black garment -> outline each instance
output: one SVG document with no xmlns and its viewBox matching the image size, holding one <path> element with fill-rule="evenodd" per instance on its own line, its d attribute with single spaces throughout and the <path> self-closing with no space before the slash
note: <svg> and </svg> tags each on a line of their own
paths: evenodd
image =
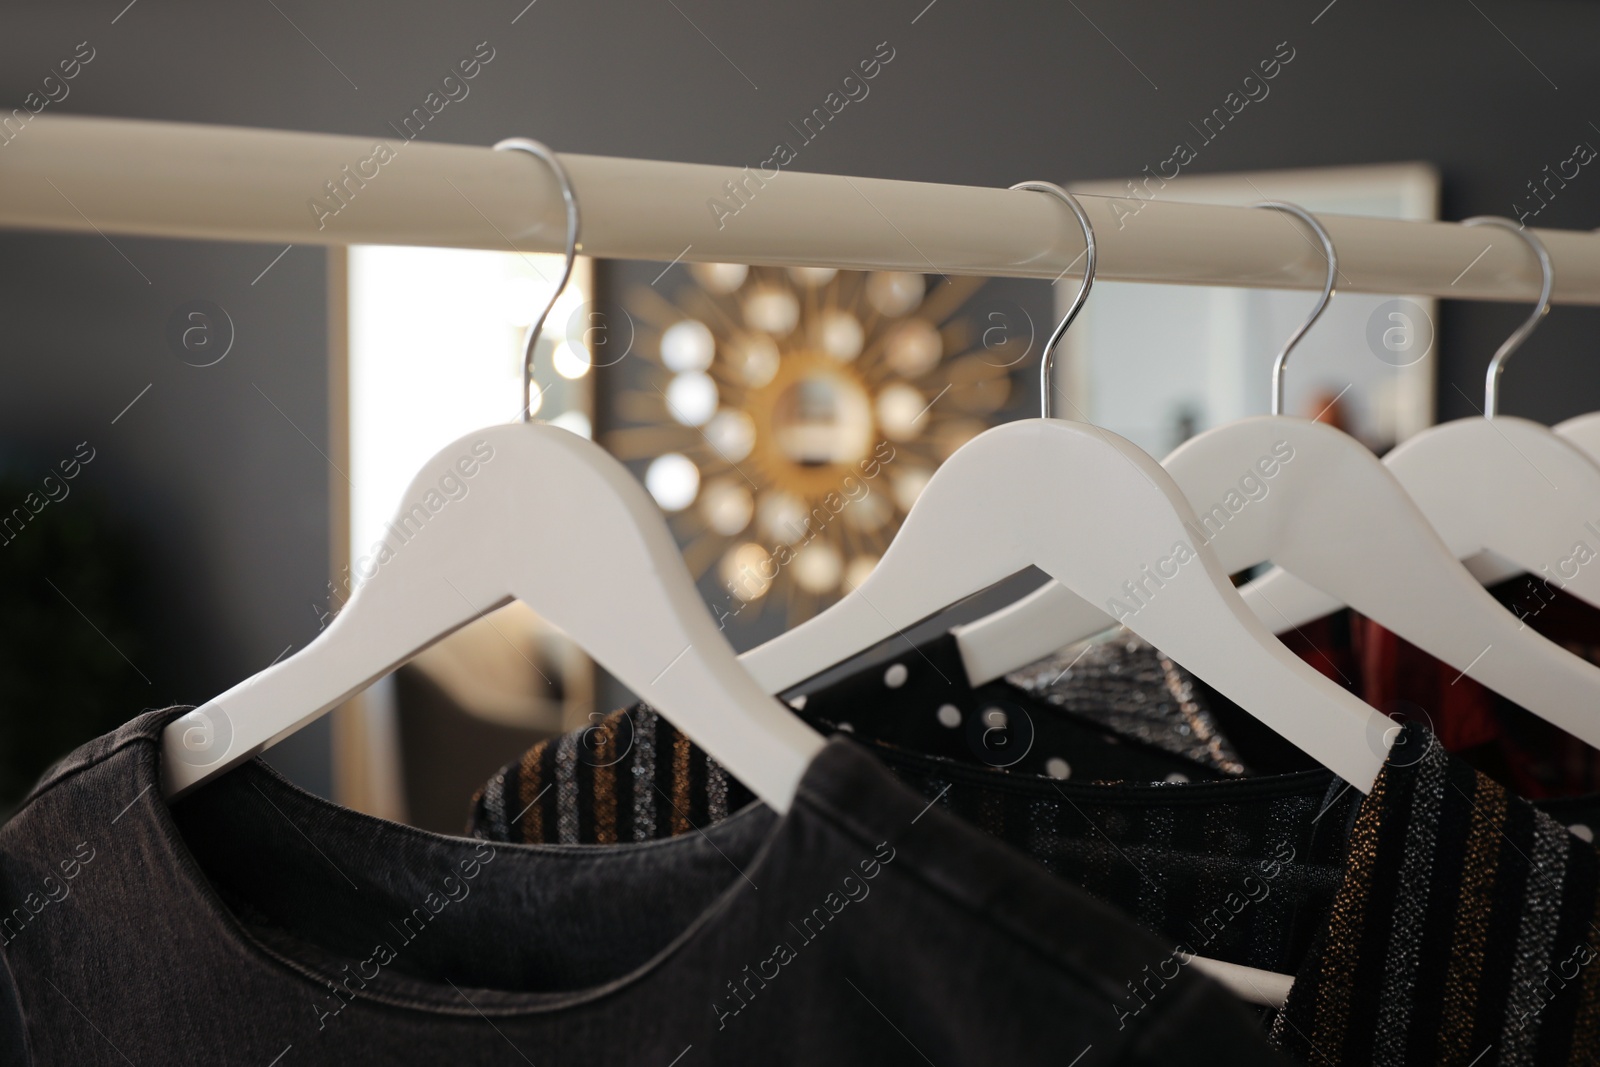
<svg viewBox="0 0 1600 1067">
<path fill-rule="evenodd" d="M 343 810 L 296 789 L 253 760 L 169 808 L 159 794 L 160 730 L 178 711 L 150 712 L 76 752 L 52 772 L 0 833 L 0 927 L 35 1064 L 414 1064 L 459 1063 L 826 1064 L 1273 1063 L 1247 1012 L 1217 986 L 1184 967 L 1136 1014 L 1118 1005 L 1127 983 L 1172 954 L 1166 945 L 895 783 L 862 749 L 843 739 L 829 743 L 807 770 L 792 810 L 782 818 L 757 805 L 700 834 L 605 849 L 507 845 L 437 836 Z"/>
<path fill-rule="evenodd" d="M 1193 781 L 1220 778 L 1244 770 L 1219 732 L 1195 679 L 1130 633 L 1085 646 L 1060 666 L 1038 664 L 1004 680 L 970 687 L 955 639 L 942 634 L 893 659 L 852 664 L 789 690 L 784 697 L 800 717 L 825 734 L 844 731 L 865 742 L 883 742 L 891 770 L 907 764 L 915 775 L 918 756 L 934 757 L 934 775 L 944 760 L 1072 781 Z M 755 797 L 656 713 L 641 705 L 582 729 L 540 743 L 489 779 L 474 797 L 469 833 L 498 841 L 608 844 L 670 836 L 720 821 Z"/>
<path fill-rule="evenodd" d="M 898 638 L 888 643 L 895 657 L 802 684 L 785 696 L 804 718 L 823 727 L 832 725 L 930 755 L 1033 774 L 1084 781 L 1188 781 L 1242 774 L 1246 769 L 1218 728 L 1192 676 L 1135 635 L 1123 630 L 1070 648 L 995 681 L 971 687 L 956 639 L 947 633 L 936 636 L 907 651 Z"/>
<path fill-rule="evenodd" d="M 1204 956 L 1288 974 L 1298 969 L 1331 908 L 1343 869 L 1347 833 L 1361 796 L 1326 770 L 1179 784 L 1082 782 L 985 767 L 971 759 L 935 757 L 872 738 L 859 724 L 854 737 L 910 789 L 1123 912 L 1166 941 L 1189 943 Z M 696 833 L 754 802 L 748 790 L 651 708 L 640 706 L 607 718 L 600 725 L 535 746 L 489 781 L 474 801 L 469 832 L 493 841 L 612 844 Z M 1264 869 L 1272 871 L 1270 898 L 1215 923 L 1218 910 L 1252 892 Z M 861 704 L 851 719 L 861 725 L 877 718 L 879 709 Z"/>
<path fill-rule="evenodd" d="M 1307 1064 L 1579 1064 L 1600 1062 L 1600 864 L 1583 823 L 1565 827 L 1581 809 L 1575 801 L 1529 804 L 1448 754 L 1425 728 L 1409 725 L 1401 734 L 1369 798 L 1322 771 L 1177 785 L 1091 784 L 982 768 L 865 741 L 902 782 L 1194 954 L 1296 975 L 1285 1012 L 1268 1019 L 1276 1042 Z M 724 773 L 647 708 L 608 723 L 606 743 L 584 751 L 573 737 L 537 748 L 491 781 L 474 809 L 475 830 L 492 837 L 513 831 L 524 838 L 555 830 L 594 838 L 606 829 L 603 800 L 618 782 L 644 780 L 680 794 L 671 812 L 714 815 L 709 784 Z M 1119 1010 L 1138 1015 L 1178 964 L 1168 958 L 1131 979 Z M 666 833 L 654 820 L 626 820 L 626 806 L 613 804 L 612 833 Z M 605 757 L 564 763 L 551 757 L 565 746 Z M 623 751 L 616 740 L 648 736 L 653 747 Z M 723 781 L 724 797 L 743 787 Z"/>
</svg>

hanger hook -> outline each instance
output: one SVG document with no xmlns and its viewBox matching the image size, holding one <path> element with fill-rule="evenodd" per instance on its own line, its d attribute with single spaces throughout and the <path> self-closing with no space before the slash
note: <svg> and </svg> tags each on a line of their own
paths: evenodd
<svg viewBox="0 0 1600 1067">
<path fill-rule="evenodd" d="M 1284 377 L 1288 357 L 1293 349 L 1324 312 L 1335 292 L 1335 282 L 1338 274 L 1336 249 L 1330 235 L 1317 218 L 1300 206 L 1284 201 L 1262 201 L 1251 206 L 1285 212 L 1305 222 L 1315 233 L 1321 242 L 1327 262 L 1327 273 L 1324 286 L 1318 301 L 1309 315 L 1289 338 L 1274 360 L 1272 374 L 1271 415 L 1278 416 L 1283 414 L 1285 390 Z"/>
<path fill-rule="evenodd" d="M 523 405 L 520 418 L 525 422 L 530 421 L 530 412 L 533 406 L 532 389 L 536 346 L 546 319 L 567 285 L 573 269 L 579 234 L 579 210 L 569 175 L 554 152 L 542 143 L 528 138 L 514 137 L 502 140 L 493 146 L 495 151 L 514 150 L 528 153 L 545 162 L 555 174 L 560 185 L 567 216 L 567 235 L 564 265 L 562 275 L 549 300 L 532 324 L 526 336 L 522 365 Z"/>
<path fill-rule="evenodd" d="M 1525 243 L 1536 255 L 1542 278 L 1542 283 L 1538 305 L 1529 317 L 1500 347 L 1491 359 L 1486 374 L 1484 415 L 1491 418 L 1497 414 L 1499 381 L 1506 360 L 1526 341 L 1550 309 L 1553 284 L 1553 264 L 1544 243 L 1532 231 L 1507 218 L 1490 216 L 1477 216 L 1463 220 L 1462 225 L 1469 226 L 1492 225 L 1511 231 Z"/>
<path fill-rule="evenodd" d="M 1051 378 L 1054 350 L 1086 302 L 1097 271 L 1097 244 L 1092 224 L 1080 203 L 1072 194 L 1057 184 L 1040 181 L 1027 181 L 1013 185 L 1010 189 L 1045 192 L 1064 202 L 1074 213 L 1081 227 L 1086 245 L 1084 278 L 1069 310 L 1052 332 L 1045 346 L 1041 360 L 1041 418 L 1050 418 L 1051 402 Z"/>
</svg>

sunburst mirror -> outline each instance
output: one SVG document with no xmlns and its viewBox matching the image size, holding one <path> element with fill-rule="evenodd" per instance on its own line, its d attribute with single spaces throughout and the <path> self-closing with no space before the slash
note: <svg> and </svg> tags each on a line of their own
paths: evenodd
<svg viewBox="0 0 1600 1067">
<path fill-rule="evenodd" d="M 632 462 L 673 526 L 693 574 L 725 592 L 724 624 L 742 625 L 779 611 L 786 626 L 813 614 L 863 581 L 936 467 L 958 447 L 1004 417 L 1019 368 L 1036 347 L 1031 317 L 1012 301 L 975 300 L 985 281 L 899 272 L 847 272 L 816 268 L 752 268 L 736 264 L 694 264 L 670 295 L 657 284 L 633 286 L 622 293 L 636 361 L 610 382 L 613 417 L 601 440 L 619 457 Z"/>
</svg>

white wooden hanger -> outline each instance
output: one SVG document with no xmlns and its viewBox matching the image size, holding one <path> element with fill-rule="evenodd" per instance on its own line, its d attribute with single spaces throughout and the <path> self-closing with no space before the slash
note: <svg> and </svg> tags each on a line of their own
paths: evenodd
<svg viewBox="0 0 1600 1067">
<path fill-rule="evenodd" d="M 1600 694 L 1600 669 L 1526 627 L 1483 588 L 1441 538 L 1387 466 L 1357 440 L 1324 423 L 1283 415 L 1284 369 L 1293 346 L 1321 314 L 1333 294 L 1338 262 L 1331 239 L 1316 218 L 1294 205 L 1270 202 L 1260 205 L 1294 214 L 1318 233 L 1328 260 L 1327 284 L 1317 305 L 1279 354 L 1272 369 L 1272 415 L 1240 420 L 1202 433 L 1176 449 L 1163 464 L 1201 516 L 1196 536 L 1209 542 L 1230 574 L 1270 561 L 1307 588 L 1327 592 L 1442 661 L 1593 745 L 1600 746 L 1600 718 L 1590 712 Z M 1069 594 L 1048 586 L 1004 611 L 995 631 L 982 619 L 956 630 L 959 644 L 982 659 L 990 678 L 1100 631 L 1114 620 L 1089 618 L 1075 605 L 1056 610 Z M 1290 626 L 1276 621 L 1277 595 L 1257 585 L 1244 596 L 1261 620 L 1280 633 Z M 1004 646 L 1018 631 L 1035 635 L 1024 647 Z"/>
<path fill-rule="evenodd" d="M 1535 329 L 1549 309 L 1554 270 L 1539 237 L 1506 219 L 1474 218 L 1464 224 L 1502 226 L 1518 234 L 1537 255 L 1544 281 L 1536 311 L 1497 351 L 1486 373 L 1485 414 L 1428 428 L 1395 448 L 1384 460 L 1458 558 L 1465 560 L 1480 582 L 1490 584 L 1527 572 L 1593 605 L 1600 606 L 1600 464 L 1582 445 L 1595 416 L 1583 416 L 1553 431 L 1532 421 L 1498 414 L 1498 385 L 1505 363 Z M 1275 571 L 1246 586 L 1246 599 L 1268 599 L 1282 614 L 1284 628 L 1317 618 L 1341 606 L 1337 600 Z"/>
<path fill-rule="evenodd" d="M 1592 461 L 1600 465 L 1600 411 L 1573 417 L 1551 427 L 1552 432 L 1570 443 Z M 1486 553 L 1468 560 L 1468 565 L 1484 584 L 1489 585 L 1515 577 L 1526 570 L 1494 553 Z M 1553 568 L 1547 564 L 1537 575 L 1555 588 L 1564 588 L 1565 575 L 1586 565 L 1587 552 L 1575 552 Z M 1600 518 L 1586 520 L 1580 540 L 1586 550 L 1600 552 Z"/>
<path fill-rule="evenodd" d="M 1273 638 L 1243 603 L 1218 559 L 1192 531 L 1199 527 L 1194 512 L 1166 470 L 1129 441 L 1091 425 L 1049 418 L 1052 353 L 1086 299 L 1094 277 L 1097 251 L 1089 219 L 1073 196 L 1050 182 L 1026 182 L 1012 188 L 1046 192 L 1066 202 L 1082 225 L 1086 247 L 1085 279 L 1071 307 L 1046 342 L 1041 369 L 1041 418 L 1011 422 L 988 430 L 957 450 L 935 471 L 877 566 L 863 582 L 823 613 L 740 657 L 769 692 L 782 692 L 958 601 L 1033 565 L 1080 598 L 1096 605 L 1123 604 L 1127 625 L 1362 792 L 1369 792 L 1397 731 L 1395 724 L 1312 668 Z M 1244 999 L 1280 1006 L 1293 978 L 1197 958 L 1195 963 Z"/>
<path fill-rule="evenodd" d="M 885 554 L 865 581 L 824 612 L 740 657 L 767 690 L 780 693 L 961 599 L 1034 565 L 1093 605 L 1124 604 L 1128 625 L 1309 754 L 1364 791 L 1381 767 L 1393 723 L 1307 665 L 1270 635 L 1239 598 L 1217 557 L 1191 533 L 1199 526 L 1192 509 L 1162 466 L 1131 443 L 1098 427 L 1046 417 L 995 426 L 959 449 L 937 469 Z M 1096 254 L 1092 228 L 1077 201 L 1057 185 L 1029 181 L 1013 188 L 1047 192 L 1065 202 L 1079 218 L 1088 248 L 1084 285 L 1045 347 L 1041 404 L 1049 412 L 1049 360 L 1092 285 Z"/>
<path fill-rule="evenodd" d="M 1552 428 L 1555 433 L 1571 443 L 1591 459 L 1600 462 L 1600 412 L 1593 412 L 1571 418 L 1556 425 Z"/>
<path fill-rule="evenodd" d="M 738 662 L 698 594 L 656 506 L 631 473 L 594 443 L 555 426 L 527 423 L 532 364 L 541 325 L 573 268 L 579 216 L 568 176 L 556 156 L 540 143 L 514 137 L 494 148 L 527 152 L 548 164 L 561 180 L 568 216 L 566 264 L 561 283 L 528 335 L 524 358 L 524 421 L 470 433 L 433 456 L 413 480 L 378 555 L 378 571 L 360 587 L 334 621 L 308 646 L 169 724 L 163 735 L 163 790 L 174 798 L 284 738 L 465 624 L 516 598 L 565 633 L 777 811 L 787 810 L 804 770 L 825 740 L 766 693 Z"/>
</svg>

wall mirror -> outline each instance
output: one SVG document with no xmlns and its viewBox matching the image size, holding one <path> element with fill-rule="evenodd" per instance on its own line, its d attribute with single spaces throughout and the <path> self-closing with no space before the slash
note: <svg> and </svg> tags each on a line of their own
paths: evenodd
<svg viewBox="0 0 1600 1067">
<path fill-rule="evenodd" d="M 1305 318 L 1315 293 L 1100 282 L 1064 341 L 1055 371 L 1072 406 L 1061 416 L 1096 422 L 1126 437 L 1158 457 L 1197 432 L 1237 418 L 1270 411 L 1270 365 L 1282 343 Z M 1298 344 L 1287 372 L 1285 414 L 1328 418 L 1380 452 L 1434 421 L 1436 301 L 1424 297 L 1339 292 L 1317 324 Z M 1440 176 L 1430 164 L 1399 164 L 1179 177 L 1153 193 L 1160 200 L 1243 205 L 1271 199 L 1296 203 L 1311 212 L 1426 220 L 1438 218 Z M 1070 186 L 1077 193 L 1130 197 L 1128 182 L 1085 182 Z M 1305 232 L 1308 256 L 1322 257 L 1315 237 L 1297 220 L 1282 214 L 1283 223 Z M 1122 224 L 1139 226 L 1135 200 Z M 1069 301 L 1074 289 L 1059 285 L 1058 301 Z"/>
</svg>

